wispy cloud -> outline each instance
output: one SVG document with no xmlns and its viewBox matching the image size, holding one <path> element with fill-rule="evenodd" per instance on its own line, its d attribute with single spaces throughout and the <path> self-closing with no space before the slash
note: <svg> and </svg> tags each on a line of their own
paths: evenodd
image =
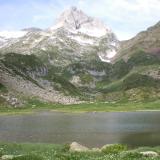
<svg viewBox="0 0 160 160">
<path fill-rule="evenodd" d="M 133 0 L 135 1 L 129 0 L 111 0 L 113 1 L 107 0 L 98 0 L 100 1 L 92 0 L 79 0 L 79 3 L 80 7 L 86 11 L 91 15 L 99 17 L 103 19 L 117 34 L 120 39 L 124 39 L 129 38 L 133 36 L 138 32 L 154 24 L 160 20 L 160 1 L 158 0 Z"/>
<path fill-rule="evenodd" d="M 130 38 L 140 31 L 143 30 L 159 21 L 160 19 L 160 0 L 101 0 L 59 0 L 29 0 L 24 2 L 23 0 L 0 0 L 0 29 L 8 29 L 13 28 L 17 29 L 26 27 L 33 26 L 44 28 L 46 28 L 53 24 L 55 20 L 62 11 L 66 8 L 70 6 L 76 6 L 85 11 L 88 15 L 100 18 L 116 33 L 119 39 L 125 39 Z"/>
</svg>

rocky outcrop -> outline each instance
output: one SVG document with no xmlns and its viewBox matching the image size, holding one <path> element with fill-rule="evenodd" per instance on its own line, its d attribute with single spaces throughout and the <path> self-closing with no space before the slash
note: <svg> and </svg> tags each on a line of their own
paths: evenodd
<svg viewBox="0 0 160 160">
<path fill-rule="evenodd" d="M 157 152 L 151 151 L 143 151 L 145 152 L 140 152 L 143 156 L 148 157 L 158 157 L 159 156 Z"/>
<path fill-rule="evenodd" d="M 128 154 L 132 155 L 131 154 L 135 155 L 133 154 L 138 154 L 143 157 L 150 157 L 154 158 L 155 157 L 159 157 L 159 154 L 157 152 L 153 151 L 146 151 L 140 152 L 136 151 L 136 152 L 131 150 L 127 150 L 127 146 L 126 145 L 118 144 L 107 144 L 103 146 L 100 148 L 87 148 L 87 147 L 76 142 L 72 142 L 69 146 L 69 151 L 72 152 L 102 152 L 106 154 L 115 154 L 122 153 L 123 156 Z"/>
<path fill-rule="evenodd" d="M 89 148 L 86 147 L 76 142 L 72 142 L 70 145 L 69 151 L 74 152 L 83 152 L 90 151 Z"/>
<path fill-rule="evenodd" d="M 18 157 L 21 157 L 23 155 L 3 155 L 1 158 L 1 160 L 11 160 Z"/>
<path fill-rule="evenodd" d="M 80 103 L 78 99 L 74 98 L 73 98 L 70 96 L 66 96 L 59 92 L 54 90 L 54 88 L 50 87 L 42 88 L 33 83 L 29 81 L 24 79 L 21 77 L 17 75 L 16 76 L 11 73 L 13 71 L 8 72 L 8 70 L 5 70 L 5 66 L 2 70 L 2 68 L 0 68 L 0 82 L 9 88 L 13 91 L 15 91 L 24 95 L 27 97 L 36 97 L 40 98 L 40 99 L 45 101 L 58 103 L 67 104 L 75 104 Z M 15 107 L 18 102 L 18 101 L 16 98 L 12 97 L 9 96 L 7 101 L 14 105 Z"/>
</svg>

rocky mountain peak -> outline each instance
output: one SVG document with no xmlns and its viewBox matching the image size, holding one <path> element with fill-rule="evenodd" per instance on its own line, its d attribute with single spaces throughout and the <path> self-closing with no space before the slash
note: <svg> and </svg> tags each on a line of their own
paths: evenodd
<svg viewBox="0 0 160 160">
<path fill-rule="evenodd" d="M 8 37 L 11 39 L 7 39 L 7 43 L 4 38 L 0 38 L 0 51 L 5 53 L 9 52 L 13 52 L 23 54 L 31 54 L 29 53 L 39 54 L 41 50 L 41 52 L 48 52 L 52 51 L 52 48 L 57 48 L 59 52 L 66 56 L 65 62 L 66 64 L 70 63 L 70 59 L 68 60 L 69 55 L 73 55 L 73 60 L 78 59 L 84 57 L 93 57 L 97 58 L 99 57 L 102 61 L 107 62 L 111 62 L 112 58 L 116 55 L 119 45 L 119 41 L 117 39 L 115 35 L 104 23 L 97 19 L 91 17 L 87 15 L 81 10 L 75 7 L 70 7 L 61 14 L 57 20 L 54 26 L 49 28 L 48 30 L 42 30 L 38 28 L 27 28 L 17 32 L 9 32 L 1 33 L 0 31 L 0 36 L 3 35 L 8 38 Z M 56 63 L 60 60 L 55 60 L 54 63 Z M 95 56 L 92 55 L 95 54 Z M 77 57 L 78 54 L 78 58 Z"/>
<path fill-rule="evenodd" d="M 105 26 L 105 24 L 99 20 L 95 18 L 93 18 L 87 15 L 81 10 L 75 7 L 70 7 L 70 8 L 64 11 L 56 21 L 56 24 L 49 29 L 54 30 L 61 28 L 67 29 L 68 30 L 72 32 L 78 32 L 82 33 L 95 37 L 99 37 L 103 36 L 109 32 L 111 32 L 109 28 Z"/>
</svg>

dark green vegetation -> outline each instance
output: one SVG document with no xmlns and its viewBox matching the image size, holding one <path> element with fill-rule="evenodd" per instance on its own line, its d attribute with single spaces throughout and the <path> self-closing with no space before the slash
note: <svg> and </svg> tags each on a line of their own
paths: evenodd
<svg viewBox="0 0 160 160">
<path fill-rule="evenodd" d="M 80 153 L 74 152 L 69 152 L 69 148 L 68 145 L 63 145 L 43 144 L 11 144 L 1 143 L 0 146 L 0 154 L 3 155 L 22 155 L 16 158 L 16 157 L 12 160 L 159 160 L 159 157 L 154 157 L 156 158 L 150 157 L 145 157 L 140 154 L 141 151 L 146 151 L 150 150 L 151 151 L 155 151 L 160 154 L 160 147 L 148 148 L 150 147 L 143 147 L 136 149 L 127 149 L 126 146 L 124 151 L 120 148 L 124 148 L 124 146 L 122 145 L 118 145 L 114 147 L 110 148 L 110 152 L 104 153 L 106 152 L 84 152 Z M 120 149 L 119 149 L 116 147 L 119 146 Z M 114 152 L 115 150 L 116 149 L 116 152 Z"/>
<path fill-rule="evenodd" d="M 39 83 L 31 76 L 34 74 L 38 77 L 44 75 L 46 71 L 46 67 L 41 61 L 41 60 L 34 55 L 22 55 L 13 53 L 9 53 L 5 55 L 5 56 L 1 61 L 8 69 L 12 70 L 15 75 L 18 75 L 24 78 L 25 79 L 30 81 L 40 87 L 43 88 L 43 87 L 39 85 Z"/>
<path fill-rule="evenodd" d="M 0 82 L 0 94 L 4 94 L 8 92 L 6 87 L 2 84 Z M 0 103 L 1 105 L 5 105 L 5 100 L 1 95 L 0 97 Z"/>
<path fill-rule="evenodd" d="M 159 69 L 160 61 L 159 57 L 145 52 L 139 51 L 139 52 L 130 57 L 130 59 L 126 62 L 123 60 L 121 60 L 112 65 L 112 64 L 102 62 L 99 60 L 89 61 L 91 62 L 80 61 L 76 63 L 73 63 L 64 68 L 60 67 L 50 66 L 45 65 L 47 64 L 42 63 L 40 59 L 33 55 L 21 55 L 12 53 L 5 55 L 5 59 L 1 62 L 7 67 L 14 70 L 15 72 L 20 74 L 24 74 L 31 77 L 29 74 L 33 72 L 37 73 L 41 73 L 38 75 L 52 81 L 62 84 L 62 89 L 69 90 L 71 89 L 71 93 L 77 93 L 78 91 L 74 85 L 68 81 L 74 76 L 79 76 L 83 84 L 88 84 L 97 78 L 97 86 L 101 86 L 105 88 L 111 84 L 118 81 L 123 78 L 124 83 L 119 85 L 122 88 L 117 88 L 117 90 L 123 88 L 126 90 L 133 88 L 142 87 L 146 86 L 149 87 L 153 87 L 157 88 L 157 86 L 160 81 L 151 76 L 147 74 L 149 74 L 149 69 L 155 68 L 156 65 L 158 71 Z M 97 74 L 96 76 L 89 72 L 105 72 L 101 75 Z M 110 91 L 111 92 L 116 90 L 111 88 Z M 93 90 L 97 91 L 97 87 Z M 146 70 L 148 73 L 145 73 Z"/>
<path fill-rule="evenodd" d="M 60 75 L 59 72 L 60 74 L 60 70 L 61 69 L 52 67 L 48 70 L 48 74 L 43 78 L 46 79 L 49 81 L 54 82 L 54 87 L 55 89 L 64 93 L 67 95 L 69 94 L 70 95 L 75 96 L 79 96 L 81 95 L 80 90 L 66 79 L 65 76 Z"/>
<path fill-rule="evenodd" d="M 107 154 L 117 154 L 124 151 L 127 151 L 127 146 L 125 145 L 117 144 L 113 144 L 115 145 L 111 145 L 105 148 L 105 146 L 103 150 L 102 148 L 102 152 L 106 153 Z"/>
<path fill-rule="evenodd" d="M 5 94 L 7 92 L 7 88 L 2 84 L 0 82 L 0 92 L 4 92 Z"/>
<path fill-rule="evenodd" d="M 10 54 L 6 54 L 4 59 L 2 61 L 7 67 L 13 69 L 13 68 L 18 69 L 26 73 L 28 72 L 26 71 L 36 71 L 37 68 L 39 67 L 39 68 L 43 66 L 43 64 L 40 59 L 39 59 L 34 55 L 23 55 L 12 53 L 8 53 Z"/>
<path fill-rule="evenodd" d="M 61 92 L 66 95 L 75 96 L 80 98 L 80 100 L 99 102 L 111 102 L 119 104 L 125 106 L 129 105 L 126 110 L 130 110 L 130 106 L 134 106 L 136 102 L 140 102 L 146 105 L 141 105 L 140 109 L 146 108 L 145 107 L 148 102 L 153 103 L 160 98 L 160 57 L 156 55 L 142 51 L 136 51 L 126 62 L 122 59 L 113 64 L 109 63 L 102 62 L 98 59 L 86 60 L 79 60 L 69 64 L 66 66 L 57 66 L 50 64 L 47 60 L 43 61 L 44 57 L 38 57 L 35 55 L 23 55 L 12 53 L 7 54 L 1 59 L 1 63 L 7 68 L 9 72 L 13 71 L 14 74 L 22 77 L 25 79 L 30 81 L 35 84 L 42 89 L 46 88 L 38 81 L 41 79 L 49 81 L 55 90 Z M 73 82 L 73 77 L 79 77 L 78 82 Z M 1 84 L 0 89 L 4 91 L 6 90 L 4 85 Z M 105 109 L 98 109 L 101 110 L 111 110 L 105 107 Z M 57 106 L 52 104 L 51 104 L 51 106 Z M 110 109 L 115 110 L 117 109 Z"/>
</svg>

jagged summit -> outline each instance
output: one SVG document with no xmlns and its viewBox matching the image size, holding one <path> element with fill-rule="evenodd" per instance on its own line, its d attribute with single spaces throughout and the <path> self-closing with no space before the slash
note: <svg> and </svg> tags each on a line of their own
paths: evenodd
<svg viewBox="0 0 160 160">
<path fill-rule="evenodd" d="M 62 13 L 58 19 L 56 20 L 56 24 L 50 28 L 50 30 L 54 30 L 60 28 L 64 28 L 72 32 L 78 32 L 82 33 L 87 34 L 94 37 L 100 37 L 105 35 L 109 32 L 111 32 L 111 30 L 107 27 L 106 27 L 104 23 L 97 19 L 86 15 L 83 11 L 75 7 L 70 7 Z"/>
<path fill-rule="evenodd" d="M 66 56 L 65 63 L 69 64 L 68 59 L 69 55 L 74 55 L 71 57 L 75 60 L 84 57 L 90 53 L 89 57 L 93 57 L 93 53 L 95 54 L 97 59 L 99 57 L 102 61 L 107 62 L 111 62 L 112 58 L 116 55 L 119 45 L 119 42 L 116 37 L 114 33 L 99 19 L 93 18 L 87 15 L 81 10 L 75 7 L 71 7 L 62 12 L 62 13 L 57 20 L 54 26 L 51 27 L 46 30 L 42 30 L 38 28 L 27 28 L 17 32 L 0 32 L 0 35 L 2 38 L 0 38 L 0 51 L 4 53 L 13 52 L 23 54 L 29 54 L 33 53 L 36 54 L 40 54 L 40 52 L 48 52 L 52 51 L 52 48 L 57 48 L 61 54 Z M 60 61 L 55 59 L 54 64 Z M 6 37 L 8 39 L 3 39 Z"/>
</svg>

